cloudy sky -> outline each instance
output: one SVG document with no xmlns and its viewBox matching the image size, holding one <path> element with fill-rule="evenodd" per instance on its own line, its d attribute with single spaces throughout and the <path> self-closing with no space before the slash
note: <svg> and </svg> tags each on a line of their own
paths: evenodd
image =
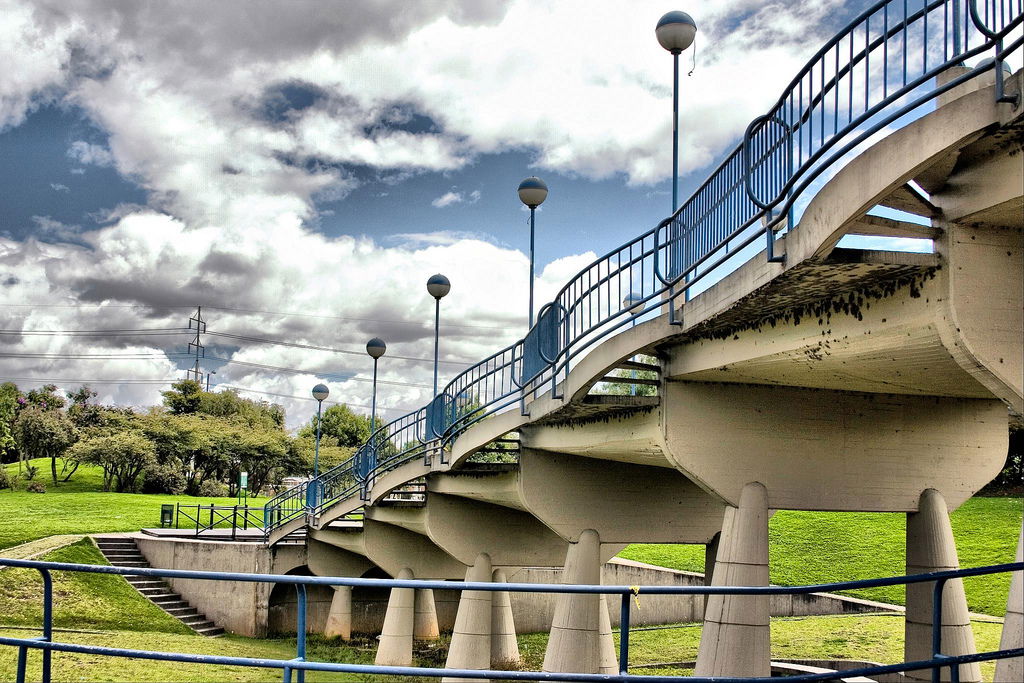
<svg viewBox="0 0 1024 683">
<path fill-rule="evenodd" d="M 362 350 L 367 338 L 380 335 L 390 347 L 381 365 L 380 403 L 387 418 L 426 403 L 431 389 L 433 303 L 423 284 L 436 271 L 448 275 L 453 289 L 442 305 L 442 381 L 526 332 L 529 220 L 514 191 L 522 178 L 538 174 L 551 190 L 537 217 L 538 306 L 590 259 L 648 229 L 671 212 L 671 58 L 654 40 L 654 23 L 668 9 L 688 10 L 699 26 L 695 53 L 684 54 L 681 105 L 682 194 L 699 183 L 736 143 L 748 121 L 770 106 L 803 62 L 866 2 L 723 0 L 676 6 L 662 2 L 597 0 L 261 0 L 235 1 L 0 0 L 0 330 L 0 378 L 27 388 L 49 380 L 70 388 L 88 382 L 104 401 L 140 406 L 154 404 L 169 381 L 183 376 L 191 334 L 180 331 L 201 304 L 208 334 L 201 336 L 212 385 L 258 390 L 248 396 L 283 403 L 294 426 L 316 406 L 305 398 L 317 380 L 326 380 L 334 398 L 360 408 L 369 404 L 371 362 Z"/>
</svg>

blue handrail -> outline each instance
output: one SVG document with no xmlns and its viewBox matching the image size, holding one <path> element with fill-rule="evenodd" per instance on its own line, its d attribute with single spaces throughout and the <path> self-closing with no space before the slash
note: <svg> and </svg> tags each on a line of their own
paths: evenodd
<svg viewBox="0 0 1024 683">
<path fill-rule="evenodd" d="M 670 323 L 677 324 L 676 305 L 709 276 L 720 271 L 735 254 L 763 237 L 768 261 L 781 261 L 774 253 L 776 229 L 792 223 L 794 208 L 821 174 L 884 129 L 948 91 L 994 68 L 997 75 L 997 98 L 1004 101 L 1002 62 L 1024 45 L 1020 38 L 1004 48 L 1003 40 L 1024 21 L 1024 0 L 880 0 L 846 25 L 810 59 L 767 113 L 754 119 L 740 143 L 674 214 L 655 227 L 594 261 L 564 286 L 525 337 L 461 373 L 445 387 L 438 402 L 446 407 L 439 418 L 433 411 L 427 433 L 427 407 L 381 426 L 356 453 L 357 462 L 368 463 L 360 489 L 365 499 L 375 477 L 415 458 L 441 452 L 470 426 L 517 403 L 523 405 L 550 384 L 553 396 L 559 380 L 567 376 L 571 360 L 633 321 L 632 317 L 667 305 Z M 940 73 L 988 52 L 995 58 L 936 88 L 926 85 Z M 622 305 L 625 296 L 640 293 L 639 304 Z M 439 424 L 444 428 L 440 438 L 433 438 Z"/>
<path fill-rule="evenodd" d="M 948 580 L 1024 570 L 1023 562 L 905 576 L 791 587 L 775 586 L 623 586 L 404 580 L 262 574 L 122 567 L 0 558 L 0 565 L 39 570 L 44 580 L 42 636 L 31 638 L 0 637 L 0 645 L 18 647 L 17 683 L 25 683 L 28 649 L 38 649 L 43 651 L 42 682 L 51 683 L 51 651 L 74 652 L 105 656 L 281 669 L 285 683 L 290 683 L 294 670 L 300 683 L 304 681 L 304 671 L 326 671 L 380 675 L 499 679 L 503 680 L 618 681 L 625 683 L 689 681 L 695 683 L 771 683 L 772 678 L 641 676 L 628 674 L 631 600 L 640 595 L 776 595 L 816 593 L 905 584 L 934 582 L 932 625 L 932 657 L 926 660 L 842 671 L 842 678 L 915 670 L 931 669 L 936 680 L 941 669 L 968 663 L 1024 656 L 1024 647 L 967 655 L 952 656 L 941 653 L 942 591 Z M 620 595 L 620 630 L 619 675 L 572 673 L 559 673 L 380 666 L 308 661 L 305 641 L 307 606 L 306 585 L 363 587 Z M 52 616 L 53 612 L 52 571 L 65 571 L 170 578 L 284 584 L 295 585 L 298 600 L 296 657 L 288 660 L 244 657 L 229 657 L 71 644 L 53 641 Z M 792 681 L 827 681 L 836 679 L 835 673 L 789 676 Z"/>
</svg>

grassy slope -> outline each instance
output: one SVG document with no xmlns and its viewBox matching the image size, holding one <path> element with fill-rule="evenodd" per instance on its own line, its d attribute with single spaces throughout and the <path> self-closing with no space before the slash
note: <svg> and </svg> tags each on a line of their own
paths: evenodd
<svg viewBox="0 0 1024 683">
<path fill-rule="evenodd" d="M 905 516 L 901 514 L 877 513 L 836 513 L 780 511 L 769 522 L 771 581 L 781 585 L 795 585 L 900 575 L 905 572 Z M 1021 498 L 972 498 L 952 514 L 952 524 L 957 543 L 961 566 L 967 567 L 1013 561 L 1021 521 L 1022 503 Z M 682 570 L 703 572 L 704 547 L 691 545 L 631 545 L 619 555 L 627 558 Z M 975 611 L 1000 616 L 1004 614 L 1009 582 L 1009 575 L 969 579 L 965 582 L 970 608 Z M 850 592 L 859 597 L 902 604 L 904 592 L 901 586 Z"/>
<path fill-rule="evenodd" d="M 0 549 L 55 534 L 120 532 L 137 531 L 142 528 L 159 526 L 161 504 L 171 503 L 235 505 L 235 498 L 209 498 L 167 495 L 115 494 L 102 492 L 102 470 L 94 466 L 83 466 L 76 472 L 71 480 L 54 487 L 49 476 L 49 460 L 39 459 L 31 462 L 41 468 L 37 479 L 47 484 L 47 492 L 42 494 L 5 490 L 0 493 Z M 249 498 L 250 505 L 261 505 L 266 499 Z M 9 472 L 17 474 L 17 463 L 5 465 Z"/>
<path fill-rule="evenodd" d="M 53 572 L 54 610 L 53 617 L 55 627 L 90 629 L 110 629 L 185 634 L 192 633 L 189 629 L 144 598 L 121 577 L 110 575 L 64 572 Z M 0 572 L 0 620 L 5 625 L 38 626 L 41 622 L 42 609 L 41 605 L 42 581 L 38 572 L 30 569 L 9 568 Z M 53 551 L 40 558 L 47 561 L 105 565 L 109 564 L 88 538 Z"/>
</svg>

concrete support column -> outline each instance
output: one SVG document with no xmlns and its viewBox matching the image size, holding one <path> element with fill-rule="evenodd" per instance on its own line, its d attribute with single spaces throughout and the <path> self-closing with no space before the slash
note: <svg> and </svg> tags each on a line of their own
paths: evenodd
<svg viewBox="0 0 1024 683">
<path fill-rule="evenodd" d="M 445 668 L 462 669 L 488 669 L 491 661 L 492 592 L 464 590 L 461 596 Z M 475 564 L 466 571 L 466 582 L 490 582 L 492 575 L 491 560 L 489 555 L 482 553 L 476 557 Z M 443 677 L 441 683 L 457 683 L 467 681 L 474 683 L 486 683 L 486 679 L 472 679 Z"/>
<path fill-rule="evenodd" d="M 705 547 L 704 585 L 711 586 L 712 582 L 717 555 L 718 555 L 721 532 L 714 534 L 712 539 Z"/>
<path fill-rule="evenodd" d="M 769 596 L 709 595 L 706 603 L 705 618 L 695 671 L 696 676 L 766 677 L 770 675 Z M 768 586 L 768 501 L 766 488 L 756 481 L 745 485 L 740 493 L 739 508 L 726 508 L 713 575 L 712 585 L 745 586 Z"/>
<path fill-rule="evenodd" d="M 412 666 L 413 641 L 415 588 L 392 588 L 375 659 L 375 665 Z M 407 568 L 400 571 L 396 578 L 402 580 L 414 579 L 412 570 Z"/>
<path fill-rule="evenodd" d="M 339 637 L 343 640 L 349 640 L 351 636 L 352 610 L 352 586 L 334 586 L 334 593 L 324 631 L 325 637 Z"/>
<path fill-rule="evenodd" d="M 1024 593 L 1024 572 L 1016 571 L 1012 575 L 1006 613 L 999 649 L 1024 648 Z M 1015 683 L 1024 679 L 1024 657 L 1010 658 L 997 661 L 994 679 L 995 683 Z M 1017 548 L 1015 562 L 1024 562 L 1024 524 L 1022 528 Z"/>
<path fill-rule="evenodd" d="M 544 672 L 605 673 L 617 673 L 616 666 L 609 670 L 605 669 L 601 633 L 601 600 L 598 594 L 558 594 L 547 648 L 543 666 Z M 589 529 L 580 533 L 579 542 L 569 545 L 563 575 L 563 584 L 599 584 L 601 580 L 600 537 L 596 531 Z M 605 603 L 605 614 L 607 619 L 607 607 Z"/>
<path fill-rule="evenodd" d="M 437 640 L 439 636 L 439 628 L 434 599 L 433 589 L 417 589 L 415 593 L 414 616 L 414 625 L 413 636 L 415 640 Z"/>
<path fill-rule="evenodd" d="M 934 489 L 926 489 L 920 496 L 918 512 L 907 514 L 906 540 L 906 574 L 915 574 L 958 569 L 958 559 L 947 507 L 942 495 Z M 929 659 L 932 653 L 931 642 L 932 635 L 933 583 L 915 583 L 906 586 L 905 661 Z M 949 655 L 971 654 L 976 652 L 962 580 L 956 579 L 945 583 L 942 600 L 941 653 Z M 978 663 L 960 666 L 960 680 L 966 683 L 982 681 Z M 931 681 L 931 671 L 907 671 L 907 681 Z M 949 667 L 941 671 L 941 681 L 950 681 Z"/>
<path fill-rule="evenodd" d="M 521 661 L 518 647 L 509 591 L 499 591 L 491 593 L 492 599 L 491 645 L 490 662 L 492 668 L 501 669 L 509 669 L 518 665 Z M 500 568 L 493 571 L 492 580 L 496 583 L 502 583 L 507 582 L 507 573 Z"/>
<path fill-rule="evenodd" d="M 599 619 L 600 673 L 618 673 L 618 656 L 612 632 L 607 596 L 603 594 L 599 596 Z"/>
</svg>

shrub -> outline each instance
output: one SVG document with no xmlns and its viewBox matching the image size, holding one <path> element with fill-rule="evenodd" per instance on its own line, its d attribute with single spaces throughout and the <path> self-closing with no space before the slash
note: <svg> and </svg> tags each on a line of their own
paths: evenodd
<svg viewBox="0 0 1024 683">
<path fill-rule="evenodd" d="M 142 486 L 142 492 L 149 494 L 180 494 L 186 489 L 186 479 L 180 471 L 170 465 L 162 465 L 149 468 L 145 471 Z"/>
<path fill-rule="evenodd" d="M 5 468 L 0 467 L 0 490 L 7 489 L 14 489 L 14 478 L 9 474 Z"/>
<path fill-rule="evenodd" d="M 46 493 L 46 485 L 39 481 L 31 481 L 26 488 L 26 492 L 39 493 Z"/>
<path fill-rule="evenodd" d="M 26 464 L 26 467 L 22 475 L 26 481 L 32 481 L 38 473 L 38 466 L 34 466 L 30 464 Z"/>
<path fill-rule="evenodd" d="M 228 495 L 227 487 L 219 482 L 211 480 L 207 480 L 201 484 L 198 491 L 198 495 L 202 497 L 224 497 Z"/>
</svg>

